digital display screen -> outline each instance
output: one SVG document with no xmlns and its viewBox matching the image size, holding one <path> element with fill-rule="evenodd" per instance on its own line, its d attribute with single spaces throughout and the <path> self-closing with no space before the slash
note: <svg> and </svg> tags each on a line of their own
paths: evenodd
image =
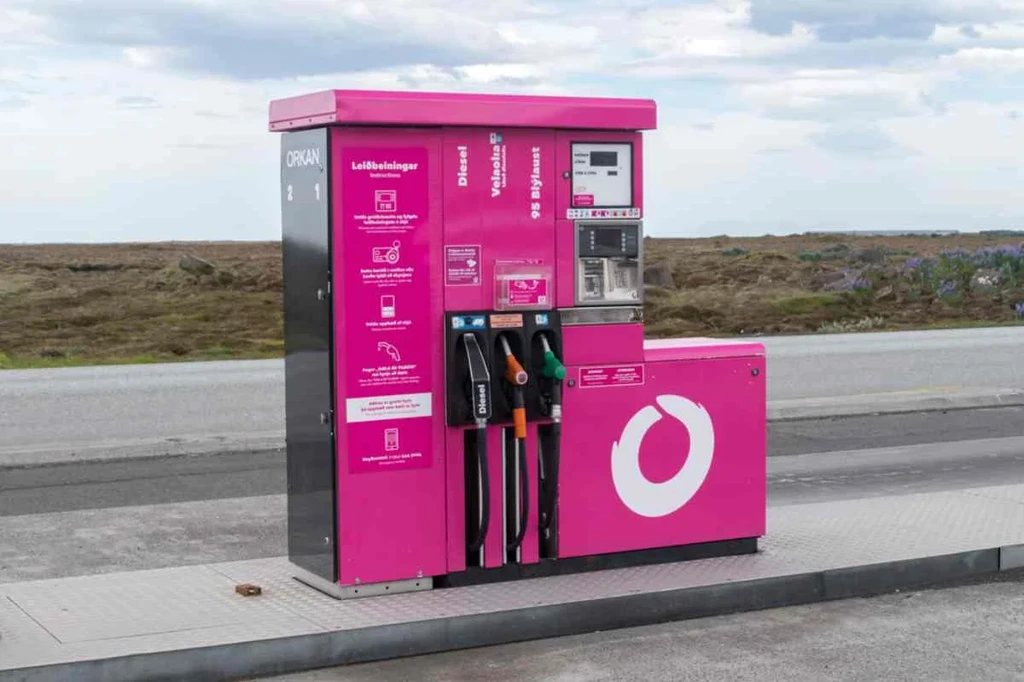
<svg viewBox="0 0 1024 682">
<path fill-rule="evenodd" d="M 616 167 L 618 164 L 618 153 L 613 151 L 590 151 L 590 167 Z"/>
<path fill-rule="evenodd" d="M 594 244 L 598 247 L 612 249 L 621 249 L 621 231 L 618 229 L 598 229 L 594 231 Z"/>
</svg>

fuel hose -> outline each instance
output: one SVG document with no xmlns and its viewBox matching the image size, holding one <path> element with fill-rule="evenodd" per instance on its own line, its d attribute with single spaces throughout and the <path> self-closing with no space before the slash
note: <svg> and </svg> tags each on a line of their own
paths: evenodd
<svg viewBox="0 0 1024 682">
<path fill-rule="evenodd" d="M 562 405 L 562 384 L 567 372 L 565 367 L 553 352 L 546 335 L 542 333 L 541 338 L 544 353 L 541 374 L 551 382 L 550 397 L 550 413 L 552 421 L 548 428 L 548 437 L 544 446 L 545 458 L 549 460 L 549 464 L 546 468 L 546 476 L 541 529 L 546 533 L 552 529 L 557 506 L 557 495 L 559 478 Z"/>
<path fill-rule="evenodd" d="M 524 539 L 529 518 L 529 480 L 527 468 L 526 438 L 515 438 L 519 473 L 519 483 L 521 500 L 519 526 L 516 537 L 507 545 L 507 550 L 513 552 L 519 549 Z"/>
<path fill-rule="evenodd" d="M 489 493 L 490 489 L 487 450 L 487 438 L 486 421 L 482 424 L 478 423 L 476 430 L 476 454 L 480 476 L 480 501 L 481 513 L 475 535 L 469 545 L 469 552 L 474 553 L 480 550 L 485 541 L 490 519 L 490 497 Z"/>
<path fill-rule="evenodd" d="M 528 375 L 512 351 L 506 337 L 502 335 L 500 340 L 506 359 L 505 380 L 511 385 L 512 395 L 512 412 L 515 438 L 516 456 L 519 472 L 519 483 L 521 503 L 519 525 L 516 537 L 507 544 L 507 551 L 512 552 L 518 550 L 524 539 L 529 518 L 529 480 L 527 468 L 527 435 L 525 394 L 524 387 L 528 381 Z"/>
</svg>

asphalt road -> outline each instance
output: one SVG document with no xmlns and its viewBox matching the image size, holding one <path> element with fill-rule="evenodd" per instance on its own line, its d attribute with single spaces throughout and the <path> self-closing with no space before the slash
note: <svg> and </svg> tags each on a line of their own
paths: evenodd
<svg viewBox="0 0 1024 682">
<path fill-rule="evenodd" d="M 952 487 L 997 484 L 1015 476 L 1024 481 L 1024 406 L 978 410 L 846 418 L 777 423 L 769 425 L 769 463 L 771 503 L 783 504 L 865 496 L 880 492 L 936 491 Z M 0 479 L 0 517 L 190 502 L 242 499 L 286 493 L 285 462 L 283 450 L 196 457 L 177 457 L 66 464 L 7 470 Z"/>
<path fill-rule="evenodd" d="M 120 449 L 137 453 L 144 448 L 177 448 L 182 451 L 225 449 L 251 450 L 279 438 L 283 430 L 283 364 L 279 361 L 227 362 L 0 372 L 0 451 L 35 449 L 41 453 L 91 448 Z M 769 352 L 769 400 L 846 395 L 949 386 L 1024 389 L 1024 327 L 968 330 L 770 338 L 763 340 Z"/>
<path fill-rule="evenodd" d="M 718 679 L 733 682 L 870 682 L 883 681 L 1021 680 L 1024 658 L 1019 644 L 1024 638 L 1024 591 L 1016 577 L 1001 582 L 778 609 L 455 652 L 269 678 L 281 682 L 406 682 L 609 682 L 628 679 L 649 682 L 705 682 Z"/>
<path fill-rule="evenodd" d="M 3 471 L 0 486 L 0 582 L 259 558 L 286 554 L 286 508 L 283 452 L 272 452 L 69 464 Z M 780 423 L 770 426 L 769 504 L 773 506 L 1024 482 L 1024 406 L 985 410 Z"/>
</svg>

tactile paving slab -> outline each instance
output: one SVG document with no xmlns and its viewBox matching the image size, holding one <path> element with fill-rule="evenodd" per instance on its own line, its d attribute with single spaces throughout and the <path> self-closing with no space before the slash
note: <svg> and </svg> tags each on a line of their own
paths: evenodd
<svg viewBox="0 0 1024 682">
<path fill-rule="evenodd" d="M 727 557 L 469 587 L 343 600 L 333 599 L 295 580 L 288 560 L 279 558 L 0 585 L 0 679 L 16 679 L 17 669 L 36 668 L 34 679 L 47 679 L 48 665 L 92 663 L 77 672 L 67 665 L 59 669 L 65 679 L 146 679 L 143 662 L 134 667 L 123 662 L 163 653 L 154 676 L 171 664 L 188 679 L 206 679 L 218 648 L 244 644 L 253 664 L 225 649 L 235 672 L 256 673 L 260 657 L 252 654 L 257 643 L 294 643 L 304 636 L 348 637 L 366 647 L 370 637 L 378 648 L 384 643 L 399 651 L 411 626 L 468 618 L 506 620 L 516 613 L 551 607 L 586 608 L 604 600 L 677 593 L 694 588 L 750 586 L 767 579 L 807 576 L 831 571 L 1024 545 L 1024 485 L 1018 485 L 769 508 L 768 534 L 756 555 Z M 263 588 L 260 596 L 243 597 L 233 590 L 238 583 L 253 583 Z M 328 665 L 338 661 L 324 645 L 323 660 L 302 659 L 303 665 Z M 114 668 L 96 664 L 108 659 L 121 661 Z M 202 648 L 203 656 L 189 653 Z"/>
</svg>

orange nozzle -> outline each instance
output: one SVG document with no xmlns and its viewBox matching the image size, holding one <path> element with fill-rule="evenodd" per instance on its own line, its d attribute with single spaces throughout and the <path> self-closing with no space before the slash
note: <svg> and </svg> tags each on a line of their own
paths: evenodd
<svg viewBox="0 0 1024 682">
<path fill-rule="evenodd" d="M 515 437 L 520 439 L 524 439 L 527 437 L 526 416 L 526 411 L 522 408 L 517 408 L 513 410 L 513 418 Z"/>
<path fill-rule="evenodd" d="M 528 376 L 522 366 L 514 356 L 510 354 L 506 356 L 507 366 L 505 377 L 507 381 L 515 386 L 522 386 L 526 384 L 528 380 Z"/>
</svg>

